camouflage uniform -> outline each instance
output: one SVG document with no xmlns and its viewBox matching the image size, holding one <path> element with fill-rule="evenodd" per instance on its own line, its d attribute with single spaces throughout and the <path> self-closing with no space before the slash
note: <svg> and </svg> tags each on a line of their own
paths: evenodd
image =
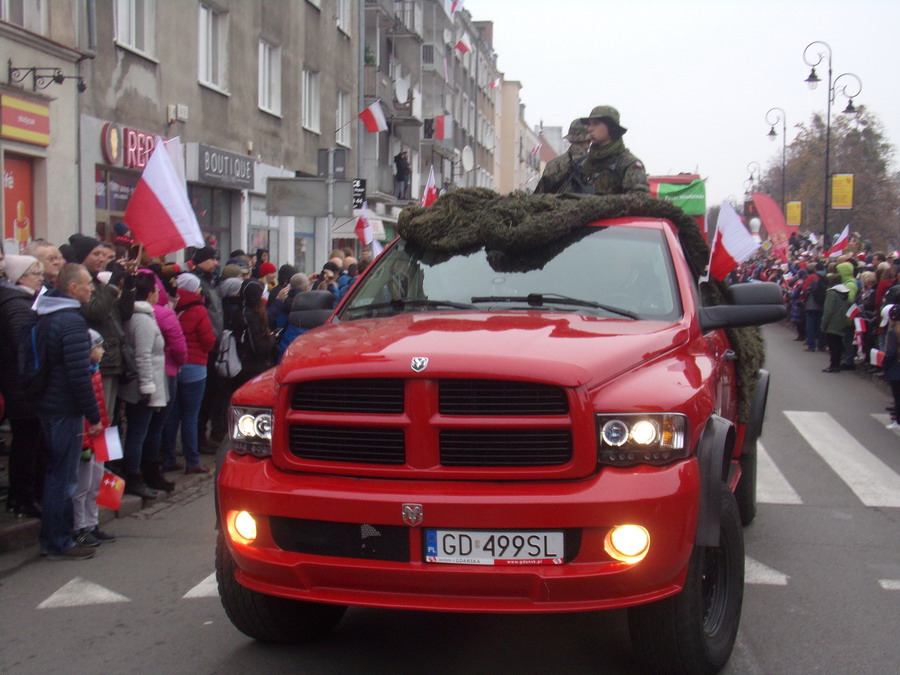
<svg viewBox="0 0 900 675">
<path fill-rule="evenodd" d="M 619 112 L 611 106 L 596 106 L 588 117 L 579 120 L 587 125 L 590 120 L 598 120 L 603 122 L 609 131 L 610 142 L 601 146 L 592 145 L 581 165 L 581 172 L 586 182 L 593 186 L 595 195 L 634 193 L 649 193 L 649 186 L 644 164 L 625 147 L 622 137 L 628 130 L 620 124 Z"/>
<path fill-rule="evenodd" d="M 594 194 L 599 195 L 634 193 L 649 193 L 649 186 L 646 171 L 642 162 L 628 150 L 621 139 L 601 148 L 592 147 L 581 164 L 581 170 L 585 180 L 594 186 Z"/>
<path fill-rule="evenodd" d="M 541 178 L 534 191 L 535 194 L 553 194 L 579 191 L 580 163 L 586 157 L 587 153 L 584 143 L 590 140 L 587 130 L 587 125 L 579 119 L 575 119 L 570 125 L 568 133 L 564 138 L 572 144 L 567 151 L 547 163 Z"/>
</svg>

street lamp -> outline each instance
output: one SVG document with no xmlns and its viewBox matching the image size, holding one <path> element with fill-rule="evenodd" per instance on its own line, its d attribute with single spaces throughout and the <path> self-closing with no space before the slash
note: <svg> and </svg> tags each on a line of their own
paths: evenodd
<svg viewBox="0 0 900 675">
<path fill-rule="evenodd" d="M 768 136 L 773 142 L 778 134 L 775 129 L 775 124 L 782 122 L 782 163 L 781 186 L 781 200 L 782 214 L 786 215 L 786 115 L 783 109 L 777 107 L 773 107 L 766 113 L 765 120 L 771 127 Z M 770 119 L 773 113 L 775 113 L 774 118 Z"/>
<path fill-rule="evenodd" d="M 752 160 L 747 166 L 747 171 L 749 172 L 749 176 L 745 181 L 745 197 L 750 195 L 754 185 L 759 183 L 760 177 L 760 172 L 761 168 L 758 162 Z"/>
<path fill-rule="evenodd" d="M 840 88 L 840 93 L 850 99 L 843 113 L 856 113 L 857 109 L 853 105 L 853 98 L 859 95 L 862 89 L 861 79 L 853 73 L 845 73 L 833 78 L 832 73 L 832 52 L 830 47 L 827 43 L 820 41 L 814 41 L 806 46 L 803 52 L 804 62 L 812 68 L 810 74 L 805 80 L 811 89 L 815 89 L 821 80 L 816 73 L 816 68 L 827 56 L 828 74 L 828 94 L 826 120 L 825 172 L 823 222 L 823 243 L 828 248 L 828 230 L 830 167 L 830 135 L 831 127 L 830 120 L 832 104 L 835 100 L 838 89 L 838 80 L 846 77 L 853 78 L 856 82 L 856 91 L 853 95 L 847 93 L 848 84 Z M 813 50 L 817 56 L 815 61 L 810 60 L 807 54 L 815 44 L 825 48 L 826 52 Z"/>
</svg>

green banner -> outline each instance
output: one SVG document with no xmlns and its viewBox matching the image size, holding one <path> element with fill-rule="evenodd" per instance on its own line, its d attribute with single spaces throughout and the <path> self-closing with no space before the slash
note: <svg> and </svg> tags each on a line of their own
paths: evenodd
<svg viewBox="0 0 900 675">
<path fill-rule="evenodd" d="M 659 183 L 657 198 L 672 202 L 688 215 L 697 216 L 705 215 L 706 210 L 705 187 L 703 180 L 696 180 L 687 184 Z"/>
</svg>

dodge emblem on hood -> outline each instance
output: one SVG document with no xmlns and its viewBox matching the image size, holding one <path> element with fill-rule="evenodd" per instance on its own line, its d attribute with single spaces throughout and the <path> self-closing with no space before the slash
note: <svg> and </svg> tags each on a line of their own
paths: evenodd
<svg viewBox="0 0 900 675">
<path fill-rule="evenodd" d="M 424 371 L 427 367 L 429 361 L 428 357 L 413 357 L 411 363 L 411 367 L 414 372 L 420 372 Z"/>
</svg>

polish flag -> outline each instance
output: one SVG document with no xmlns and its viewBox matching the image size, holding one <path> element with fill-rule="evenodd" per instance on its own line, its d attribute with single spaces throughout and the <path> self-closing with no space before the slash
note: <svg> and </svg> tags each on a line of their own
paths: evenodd
<svg viewBox="0 0 900 675">
<path fill-rule="evenodd" d="M 847 318 L 852 320 L 856 318 L 861 312 L 860 307 L 855 303 L 849 307 L 846 313 Z"/>
<path fill-rule="evenodd" d="M 450 15 L 452 18 L 454 14 L 462 9 L 464 3 L 463 0 L 452 0 L 451 5 L 450 11 Z"/>
<path fill-rule="evenodd" d="M 189 201 L 185 182 L 166 148 L 166 143 L 161 137 L 157 137 L 156 145 L 146 165 L 126 208 L 123 219 L 133 233 L 135 240 L 141 242 L 146 253 L 152 257 L 161 256 L 191 246 L 201 248 L 205 243 L 196 216 Z"/>
<path fill-rule="evenodd" d="M 502 79 L 503 78 L 499 77 L 492 81 L 491 81 L 490 85 L 489 85 L 491 89 L 495 89 L 499 87 L 500 87 L 501 81 Z"/>
<path fill-rule="evenodd" d="M 543 143 L 539 143 L 533 147 L 531 151 L 532 156 L 537 157 L 539 156 L 542 148 Z"/>
<path fill-rule="evenodd" d="M 838 239 L 827 253 L 827 257 L 838 257 L 847 248 L 849 241 L 849 224 L 847 224 Z"/>
<path fill-rule="evenodd" d="M 123 457 L 123 452 L 118 427 L 108 427 L 101 433 L 94 436 L 88 436 L 90 446 L 94 453 L 96 461 L 103 462 L 120 459 Z"/>
<path fill-rule="evenodd" d="M 367 201 L 363 201 L 361 212 L 355 227 L 355 234 L 363 246 L 370 244 L 374 238 L 372 228 L 367 215 Z"/>
<path fill-rule="evenodd" d="M 452 115 L 443 115 L 434 117 L 434 139 L 447 139 L 452 137 L 453 123 Z"/>
<path fill-rule="evenodd" d="M 869 361 L 871 365 L 878 367 L 883 367 L 885 352 L 872 347 L 870 350 L 870 356 Z"/>
<path fill-rule="evenodd" d="M 724 202 L 719 213 L 716 226 L 716 233 L 712 248 L 709 269 L 709 275 L 720 281 L 724 280 L 728 273 L 753 255 L 760 245 L 743 225 L 738 215 L 730 203 Z"/>
<path fill-rule="evenodd" d="M 96 499 L 96 505 L 118 511 L 123 495 L 126 481 L 111 471 L 105 471 L 100 484 Z"/>
<path fill-rule="evenodd" d="M 433 164 L 430 169 L 428 180 L 421 201 L 421 206 L 427 208 L 437 200 L 438 196 L 434 173 Z"/>
<path fill-rule="evenodd" d="M 462 54 L 469 53 L 472 49 L 472 47 L 468 37 L 465 33 L 455 45 L 455 49 L 456 49 Z"/>
<path fill-rule="evenodd" d="M 377 100 L 358 115 L 366 128 L 367 132 L 372 133 L 385 131 L 389 128 L 379 100 Z"/>
</svg>

